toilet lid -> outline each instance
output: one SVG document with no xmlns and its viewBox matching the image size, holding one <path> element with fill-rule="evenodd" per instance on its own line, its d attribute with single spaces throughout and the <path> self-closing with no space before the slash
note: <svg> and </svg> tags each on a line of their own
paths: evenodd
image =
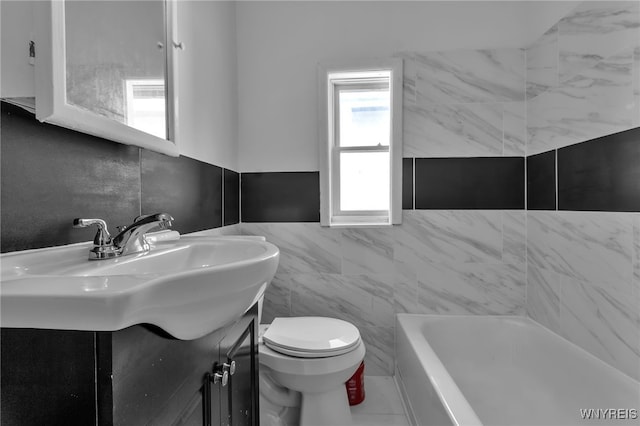
<svg viewBox="0 0 640 426">
<path fill-rule="evenodd" d="M 353 324 L 339 319 L 320 317 L 289 317 L 275 319 L 263 335 L 264 344 L 272 350 L 288 355 L 299 357 L 325 357 L 341 355 L 348 352 L 360 342 L 360 335 L 358 330 Z"/>
</svg>

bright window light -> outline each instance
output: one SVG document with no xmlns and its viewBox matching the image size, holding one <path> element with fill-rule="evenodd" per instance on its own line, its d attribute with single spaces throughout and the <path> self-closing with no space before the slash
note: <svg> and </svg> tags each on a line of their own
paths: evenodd
<svg viewBox="0 0 640 426">
<path fill-rule="evenodd" d="M 339 109 L 340 113 L 339 122 L 339 146 L 364 146 L 389 145 L 390 127 L 390 96 L 388 87 L 376 90 L 365 90 L 345 89 L 339 91 Z"/>
<path fill-rule="evenodd" d="M 343 211 L 389 211 L 389 152 L 340 152 L 340 206 Z"/>
<path fill-rule="evenodd" d="M 166 117 L 165 85 L 164 80 L 158 79 L 138 79 L 136 80 L 126 80 L 126 97 L 127 125 L 150 134 L 166 139 L 167 138 Z"/>
<path fill-rule="evenodd" d="M 326 116 L 321 116 L 321 225 L 333 226 L 390 225 L 401 221 L 401 196 L 402 90 L 402 61 L 392 60 L 379 67 L 369 67 L 361 69 L 322 69 L 320 74 L 323 97 L 320 101 L 321 111 L 326 111 Z"/>
</svg>

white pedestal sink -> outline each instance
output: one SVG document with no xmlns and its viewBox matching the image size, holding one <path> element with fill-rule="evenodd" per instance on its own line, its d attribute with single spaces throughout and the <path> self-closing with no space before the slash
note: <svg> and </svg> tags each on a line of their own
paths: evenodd
<svg viewBox="0 0 640 426">
<path fill-rule="evenodd" d="M 12 328 L 31 328 L 106 331 L 118 330 L 132 325 L 148 323 L 159 327 L 178 339 L 197 339 L 239 318 L 261 297 L 276 271 L 279 258 L 278 248 L 260 238 L 250 237 L 228 237 L 184 236 L 178 240 L 158 243 L 148 252 L 108 260 L 88 261 L 87 256 L 91 243 L 87 243 L 10 253 L 0 256 L 1 281 L 0 288 L 0 326 Z"/>
</svg>

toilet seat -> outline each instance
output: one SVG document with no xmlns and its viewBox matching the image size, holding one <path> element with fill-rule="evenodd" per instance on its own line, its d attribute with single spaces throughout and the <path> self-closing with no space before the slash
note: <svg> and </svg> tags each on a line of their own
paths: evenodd
<svg viewBox="0 0 640 426">
<path fill-rule="evenodd" d="M 349 322 L 333 318 L 317 317 L 285 317 L 287 318 L 275 318 L 262 337 L 265 345 L 274 351 L 287 355 L 303 358 L 322 358 L 342 355 L 351 351 L 360 343 L 360 335 L 358 329 Z"/>
<path fill-rule="evenodd" d="M 297 357 L 284 354 L 271 349 L 263 343 L 259 345 L 259 360 L 261 367 L 265 367 L 283 373 L 306 376 L 321 377 L 353 366 L 355 370 L 363 359 L 366 352 L 365 343 L 362 340 L 349 352 L 340 355 L 329 357 Z"/>
</svg>

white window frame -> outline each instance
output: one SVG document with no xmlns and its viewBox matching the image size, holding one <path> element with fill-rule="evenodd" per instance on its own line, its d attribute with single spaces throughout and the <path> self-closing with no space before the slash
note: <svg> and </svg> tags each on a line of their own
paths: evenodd
<svg viewBox="0 0 640 426">
<path fill-rule="evenodd" d="M 402 219 L 402 88 L 403 64 L 401 59 L 381 59 L 359 63 L 326 65 L 321 63 L 318 67 L 319 99 L 319 155 L 320 177 L 320 222 L 322 226 L 388 226 L 401 223 Z M 336 92 L 339 86 L 355 87 L 359 85 L 365 86 L 380 85 L 383 78 L 388 78 L 390 97 L 390 131 L 389 146 L 351 147 L 340 147 L 338 143 L 337 128 L 339 123 Z M 389 152 L 390 163 L 389 168 L 390 178 L 389 211 L 344 211 L 339 208 L 340 152 L 359 152 Z"/>
</svg>

